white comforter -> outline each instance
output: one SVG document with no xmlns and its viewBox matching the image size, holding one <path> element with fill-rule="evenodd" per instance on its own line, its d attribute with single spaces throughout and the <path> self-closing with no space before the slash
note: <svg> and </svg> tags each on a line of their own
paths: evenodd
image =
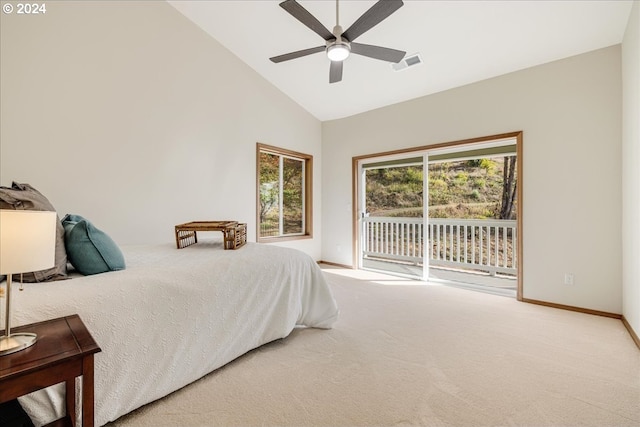
<svg viewBox="0 0 640 427">
<path fill-rule="evenodd" d="M 56 282 L 25 285 L 25 292 L 14 292 L 14 326 L 78 313 L 103 351 L 95 355 L 95 425 L 103 425 L 141 406 L 164 396 L 194 381 L 252 349 L 288 335 L 296 325 L 329 329 L 337 319 L 338 309 L 321 270 L 309 256 L 297 250 L 249 243 L 237 250 L 223 250 L 220 242 L 209 241 L 178 250 L 170 245 L 123 248 L 127 264 L 126 270 Z M 43 424 L 64 414 L 64 388 L 59 386 L 23 397 L 20 402 L 37 424 Z"/>
</svg>

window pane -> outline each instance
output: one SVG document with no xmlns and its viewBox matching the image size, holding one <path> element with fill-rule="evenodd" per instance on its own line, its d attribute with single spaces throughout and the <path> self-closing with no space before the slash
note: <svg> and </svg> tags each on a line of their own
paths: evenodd
<svg viewBox="0 0 640 427">
<path fill-rule="evenodd" d="M 257 148 L 257 196 L 258 200 L 257 215 L 257 242 L 271 242 L 277 239 L 288 240 L 312 237 L 312 219 L 311 215 L 312 193 L 311 189 L 312 177 L 312 156 L 258 143 Z"/>
<path fill-rule="evenodd" d="M 279 236 L 279 218 L 280 214 L 279 205 L 279 156 L 267 153 L 260 152 L 260 227 L 260 237 Z"/>
<path fill-rule="evenodd" d="M 301 234 L 304 232 L 303 221 L 304 215 L 303 206 L 304 196 L 303 192 L 304 184 L 303 161 L 284 157 L 283 160 L 283 234 Z"/>
</svg>

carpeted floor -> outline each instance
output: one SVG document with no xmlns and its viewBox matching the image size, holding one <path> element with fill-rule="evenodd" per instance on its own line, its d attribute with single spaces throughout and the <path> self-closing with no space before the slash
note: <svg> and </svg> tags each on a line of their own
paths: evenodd
<svg viewBox="0 0 640 427">
<path fill-rule="evenodd" d="M 297 329 L 288 337 L 255 350 L 202 379 L 162 400 L 146 406 L 112 423 L 111 427 L 148 426 L 570 426 L 640 426 L 640 352 L 619 320 L 589 315 L 518 302 L 514 299 L 443 286 L 427 285 L 376 274 L 324 267 L 325 271 L 341 310 L 341 318 L 332 330 Z"/>
</svg>

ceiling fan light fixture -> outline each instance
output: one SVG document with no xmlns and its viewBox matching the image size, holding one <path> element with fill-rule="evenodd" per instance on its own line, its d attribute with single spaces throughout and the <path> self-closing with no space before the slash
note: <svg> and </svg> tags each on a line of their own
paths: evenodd
<svg viewBox="0 0 640 427">
<path fill-rule="evenodd" d="M 332 61 L 343 61 L 348 58 L 350 52 L 350 48 L 348 43 L 342 42 L 337 42 L 327 47 L 327 54 L 328 58 Z"/>
</svg>

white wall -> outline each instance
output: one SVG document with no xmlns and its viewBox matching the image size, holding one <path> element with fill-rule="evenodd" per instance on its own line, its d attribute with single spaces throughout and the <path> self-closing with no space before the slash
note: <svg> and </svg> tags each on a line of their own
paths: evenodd
<svg viewBox="0 0 640 427">
<path fill-rule="evenodd" d="M 119 244 L 172 242 L 174 224 L 193 220 L 234 219 L 248 223 L 250 240 L 255 240 L 255 146 L 260 142 L 314 155 L 314 239 L 286 243 L 319 258 L 321 223 L 321 123 L 290 100 L 167 3 L 146 1 L 132 2 L 48 2 L 46 16 L 1 15 L 1 185 L 8 186 L 14 181 L 30 183 L 49 197 L 61 216 L 67 213 L 82 214 L 111 235 Z"/>
<path fill-rule="evenodd" d="M 352 265 L 351 186 L 351 156 L 524 130 L 523 155 L 523 229 L 523 293 L 526 298 L 616 313 L 622 310 L 621 259 L 621 49 L 618 45 L 365 113 L 348 118 L 323 123 L 323 217 L 322 260 Z M 563 285 L 564 272 L 575 274 L 575 286 Z"/>
<path fill-rule="evenodd" d="M 622 206 L 623 288 L 623 314 L 636 333 L 640 337 L 640 2 L 634 2 L 622 46 L 623 115 L 622 176 L 622 185 L 623 195 Z"/>
<path fill-rule="evenodd" d="M 638 192 L 638 3 L 634 7 L 622 50 L 617 46 L 574 57 L 344 119 L 321 124 L 165 2 L 104 2 L 58 2 L 47 4 L 46 16 L 0 15 L 0 185 L 9 186 L 12 180 L 31 183 L 48 196 L 59 212 L 85 215 L 122 244 L 172 242 L 174 224 L 191 220 L 233 218 L 249 223 L 249 240 L 255 240 L 255 145 L 258 141 L 314 155 L 314 239 L 288 243 L 324 260 L 351 265 L 351 156 L 520 130 L 524 130 L 524 297 L 623 314 L 640 331 Z M 576 284 L 570 288 L 562 284 L 563 272 L 574 273 Z M 621 110 L 621 57 L 624 64 L 624 117 Z M 622 308 L 622 251 L 624 245 L 624 304 Z M 624 167 L 624 207 L 623 211 L 620 168 Z M 624 162 L 620 124 L 624 120 Z M 624 217 L 624 240 L 619 236 Z"/>
</svg>

